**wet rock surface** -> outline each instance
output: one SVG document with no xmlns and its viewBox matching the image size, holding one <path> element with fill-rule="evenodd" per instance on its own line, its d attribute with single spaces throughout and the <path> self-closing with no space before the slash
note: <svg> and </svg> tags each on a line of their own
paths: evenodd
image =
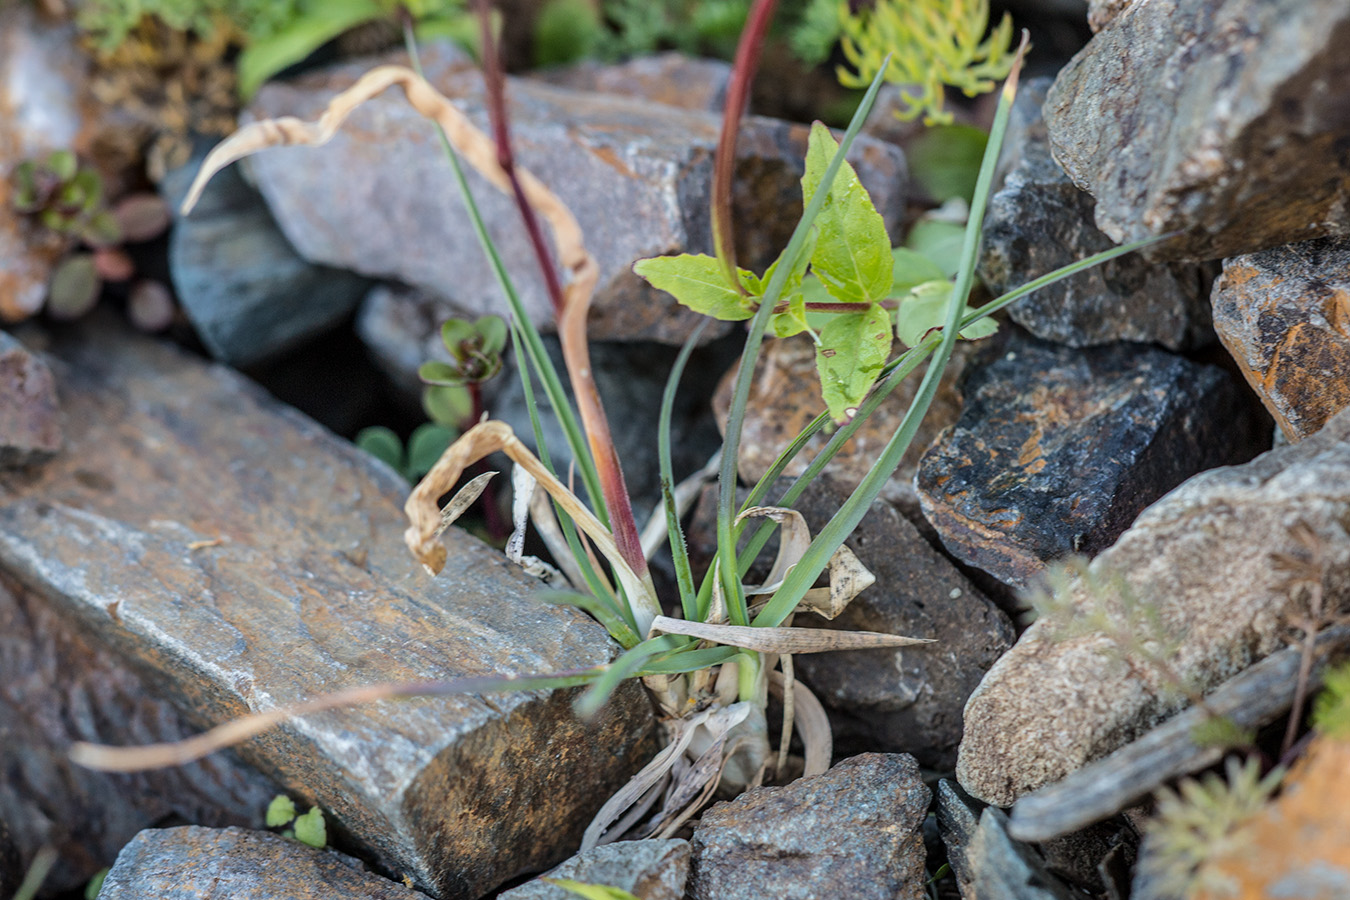
<svg viewBox="0 0 1350 900">
<path fill-rule="evenodd" d="M 539 585 L 495 552 L 456 530 L 448 534 L 449 564 L 442 578 L 428 579 L 401 543 L 403 484 L 390 471 L 234 375 L 148 341 L 121 336 L 104 322 L 55 344 L 68 423 L 67 450 L 31 478 L 5 477 L 0 512 L 0 567 L 91 633 L 203 726 L 361 684 L 567 670 L 601 662 L 615 652 L 598 626 L 575 612 L 539 602 Z M 476 897 L 516 874 L 556 862 L 578 838 L 591 811 L 641 763 L 652 719 L 640 687 L 631 683 L 594 721 L 578 721 L 568 692 L 524 692 L 415 699 L 315 714 L 243 744 L 239 754 L 312 803 L 321 803 L 344 831 L 390 866 L 443 897 Z"/>
<path fill-rule="evenodd" d="M 942 555 L 930 547 L 914 526 L 890 505 L 878 501 L 846 543 L 878 581 L 855 598 L 843 614 L 828 623 L 813 615 L 798 615 L 798 625 L 891 633 L 936 640 L 935 644 L 895 649 L 795 655 L 795 672 L 828 709 L 837 747 L 843 752 L 862 747 L 912 754 L 922 766 L 948 770 L 954 765 L 964 703 L 990 665 L 1010 647 L 1015 635 L 1010 621 Z M 847 493 L 829 479 L 821 478 L 794 504 L 816 534 L 847 498 Z"/>
<path fill-rule="evenodd" d="M 369 288 L 369 281 L 349 272 L 310 264 L 299 256 L 278 227 L 258 192 L 244 181 L 236 166 L 215 175 L 190 215 L 182 216 L 179 207 L 211 144 L 205 142 L 186 166 L 168 173 L 159 186 L 162 195 L 176 213 L 169 249 L 169 264 L 180 305 L 213 357 L 232 365 L 247 366 L 267 360 L 337 324 L 350 314 Z"/>
<path fill-rule="evenodd" d="M 690 844 L 684 839 L 627 841 L 603 845 L 580 853 L 550 871 L 547 877 L 604 885 L 624 890 L 641 900 L 679 900 L 683 897 L 690 864 Z M 500 900 L 570 900 L 575 894 L 561 887 L 537 879 L 499 895 Z"/>
<path fill-rule="evenodd" d="M 99 897 L 103 900 L 140 900 L 152 897 L 168 900 L 387 900 L 417 900 L 427 895 L 365 870 L 359 861 L 330 850 L 318 850 L 276 834 L 236 828 L 215 829 L 189 826 L 142 831 L 125 847 L 105 879 Z"/>
<path fill-rule="evenodd" d="M 1242 372 L 1288 439 L 1295 442 L 1317 431 L 1332 416 L 1350 404 L 1350 238 L 1329 238 L 1289 245 L 1225 260 L 1223 277 L 1216 283 L 1212 297 L 1216 330 Z"/>
<path fill-rule="evenodd" d="M 0 468 L 23 466 L 44 461 L 60 449 L 62 440 L 60 417 L 55 381 L 50 370 L 40 357 L 27 350 L 16 338 L 0 331 Z"/>
<path fill-rule="evenodd" d="M 922 457 L 915 480 L 925 514 L 953 556 L 1019 588 L 1027 585 L 1048 561 L 1075 553 L 1093 554 L 1110 544 L 1147 505 L 1198 471 L 1250 458 L 1255 447 L 1238 387 L 1226 373 L 1150 347 L 1122 344 L 1077 350 L 1012 335 L 992 363 L 972 369 L 962 388 L 967 402 L 957 423 Z"/>
<path fill-rule="evenodd" d="M 995 297 L 1117 244 L 1094 225 L 1092 196 L 1076 187 L 1052 157 L 1040 109 L 1052 79 L 1039 77 L 1023 85 L 1015 102 L 1018 132 L 1010 135 L 1000 163 L 1010 166 L 1002 189 L 992 197 L 984 222 L 979 274 Z M 1008 308 L 1010 318 L 1039 338 L 1077 347 L 1127 341 L 1154 343 L 1175 350 L 1211 343 L 1214 337 L 1209 321 L 1208 287 L 1213 275 L 1195 264 L 1153 262 L 1137 252 L 1111 260 L 1031 293 Z"/>
<path fill-rule="evenodd" d="M 265 807 L 277 788 L 228 751 L 191 764 L 126 775 L 106 774 L 77 766 L 66 757 L 70 742 L 80 740 L 120 744 L 180 740 L 197 732 L 171 704 L 148 695 L 140 677 L 115 655 L 72 626 L 42 597 L 0 574 L 0 770 L 6 774 L 0 785 L 0 848 L 7 844 L 14 857 L 12 871 L 21 878 L 42 846 L 52 846 L 59 855 L 46 883 L 48 890 L 78 889 L 100 869 L 110 865 L 124 845 L 142 829 L 172 817 L 214 826 L 261 825 Z"/>
<path fill-rule="evenodd" d="M 809 339 L 767 340 L 755 370 L 742 432 L 742 443 L 738 469 L 741 480 L 754 485 L 770 468 L 778 455 L 813 419 L 825 410 L 816 366 L 814 346 Z M 980 345 L 962 341 L 957 346 L 928 413 L 896 471 L 883 490 L 882 497 L 900 508 L 912 520 L 924 525 L 912 479 L 920 458 L 942 430 L 957 420 L 962 404 L 959 382 L 967 364 Z M 824 470 L 836 483 L 851 490 L 860 483 L 902 421 L 925 371 L 926 366 L 911 374 L 876 411 Z M 810 439 L 784 472 L 793 477 L 800 475 L 831 438 L 822 432 Z M 713 399 L 714 416 L 719 428 L 724 428 L 737 370 L 733 368 L 724 376 Z"/>
<path fill-rule="evenodd" d="M 700 319 L 630 272 L 638 258 L 681 252 L 711 252 L 711 230 L 706 206 L 720 116 L 627 97 L 572 91 L 527 80 L 507 79 L 516 161 L 551 186 L 576 216 L 601 270 L 590 318 L 591 340 L 629 339 L 681 343 Z M 499 289 L 458 200 L 459 195 L 433 126 L 415 113 L 396 89 L 359 109 L 333 140 L 321 148 L 273 149 L 250 160 L 261 190 L 285 233 L 305 259 L 398 281 L 447 298 L 472 315 L 501 310 Z M 800 209 L 800 177 L 808 128 L 752 116 L 744 121 L 738 142 L 735 219 L 744 228 L 736 237 L 740 264 L 761 269 L 785 246 Z M 471 189 L 526 307 L 541 325 L 552 327 L 553 314 L 513 201 L 470 172 Z M 316 118 L 339 89 L 350 86 L 370 65 L 363 62 L 263 87 L 247 112 L 255 118 L 283 115 Z M 905 170 L 902 152 L 882 142 L 860 139 L 850 157 L 888 224 L 896 225 L 903 210 Z M 486 127 L 481 78 L 436 57 L 427 61 L 428 78 L 480 127 Z"/>
<path fill-rule="evenodd" d="M 1120 539 L 1090 564 L 1099 579 L 1122 578 L 1137 597 L 1146 598 L 1163 628 L 1185 637 L 1167 659 L 1175 675 L 1204 692 L 1285 645 L 1288 616 L 1301 595 L 1289 572 L 1271 562 L 1285 556 L 1317 567 L 1329 609 L 1350 598 L 1350 539 L 1345 526 L 1350 504 L 1350 413 L 1342 413 L 1305 441 L 1271 451 L 1246 464 L 1200 473 L 1150 507 Z M 1136 672 L 1121 664 L 1110 638 L 1096 633 L 1056 643 L 1050 639 L 1052 622 L 1036 621 L 990 671 L 967 704 L 957 774 L 961 785 L 975 797 L 1002 806 L 1119 748 L 1183 707 L 1185 701 L 1156 667 L 1140 666 Z M 1114 602 L 1110 596 L 1096 596 L 1080 585 L 1070 597 L 1079 608 Z"/>
<path fill-rule="evenodd" d="M 704 813 L 691 841 L 694 855 L 688 890 L 690 900 L 735 900 L 766 897 L 797 898 L 844 896 L 861 900 L 919 900 L 924 897 L 925 853 L 920 831 L 931 795 L 920 778 L 917 764 L 909 755 L 868 753 L 841 762 L 822 775 L 806 777 L 786 786 L 752 789 L 734 801 L 717 804 Z"/>
<path fill-rule="evenodd" d="M 1096 225 L 1112 239 L 1123 242 L 1179 230 L 1186 234 L 1157 252 L 1173 259 L 1219 259 L 1287 243 L 1350 232 L 1345 210 L 1350 201 L 1350 117 L 1343 102 L 1350 85 L 1350 58 L 1342 51 L 1350 37 L 1350 9 L 1338 0 L 1158 0 L 1133 4 L 1113 17 L 1059 75 L 1046 100 L 1045 111 L 1053 152 L 1075 183 L 1096 197 Z"/>
</svg>

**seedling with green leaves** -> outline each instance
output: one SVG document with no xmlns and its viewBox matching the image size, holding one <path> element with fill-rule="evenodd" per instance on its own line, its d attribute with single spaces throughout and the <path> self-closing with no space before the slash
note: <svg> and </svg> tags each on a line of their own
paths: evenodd
<svg viewBox="0 0 1350 900">
<path fill-rule="evenodd" d="M 301 815 L 292 800 L 284 794 L 277 794 L 268 805 L 265 816 L 265 825 L 269 828 L 281 828 L 283 836 L 292 838 L 316 849 L 323 849 L 327 844 L 327 834 L 326 823 L 321 809 L 316 805 Z"/>
<path fill-rule="evenodd" d="M 484 17 L 483 43 L 488 107 L 497 141 L 488 138 L 412 70 L 382 66 L 334 99 L 318 123 L 254 122 L 211 153 L 186 204 L 189 209 L 205 180 L 225 164 L 273 145 L 324 143 L 356 106 L 394 85 L 402 88 L 413 107 L 438 125 L 469 216 L 511 309 L 510 335 L 531 413 L 537 456 L 502 421 L 479 421 L 449 447 L 408 498 L 406 540 L 415 557 L 434 575 L 446 564 L 442 533 L 482 487 L 481 474 L 442 510 L 440 502 L 471 466 L 498 450 L 514 462 L 515 530 L 506 555 L 528 566 L 520 541 L 532 521 L 572 586 L 548 597 L 592 613 L 624 651 L 609 663 L 578 671 L 466 678 L 440 684 L 375 685 L 229 723 L 183 744 L 120 751 L 82 746 L 77 758 L 103 768 L 138 768 L 184 761 L 250 736 L 288 717 L 357 702 L 411 694 L 585 686 L 575 705 L 583 715 L 599 707 L 623 678 L 642 678 L 660 711 L 667 738 L 666 748 L 600 811 L 582 846 L 630 829 L 644 835 L 672 835 L 719 788 L 740 789 L 783 769 L 794 727 L 805 743 L 805 772 L 824 772 L 831 754 L 828 722 L 817 700 L 793 676 L 793 653 L 925 643 L 920 637 L 790 627 L 798 612 L 834 616 L 873 579 L 843 545 L 901 461 L 930 403 L 959 334 L 989 329 L 988 317 L 1028 292 L 1147 243 L 1128 245 L 1069 266 L 972 311 L 968 304 L 982 217 L 1016 79 L 1006 84 L 979 174 L 954 276 L 891 246 L 880 218 L 844 159 L 880 89 L 883 66 L 838 144 L 822 126 L 812 131 L 803 183 L 804 211 L 783 254 L 762 275 L 737 267 L 731 237 L 731 166 L 741 111 L 775 2 L 755 0 L 742 36 L 714 168 L 712 215 L 715 255 L 639 262 L 639 272 L 697 309 L 747 323 L 746 343 L 732 395 L 720 468 L 716 563 L 696 584 L 683 539 L 669 442 L 672 403 L 698 334 L 683 347 L 663 396 L 658 441 L 665 509 L 649 533 L 668 534 L 677 577 L 676 616 L 666 616 L 646 564 L 657 543 L 640 535 L 590 363 L 585 321 L 599 269 L 568 206 L 512 158 L 497 51 Z M 818 344 L 829 405 L 756 485 L 745 504 L 736 506 L 736 464 L 752 371 L 765 334 L 809 334 Z M 553 303 L 573 405 L 487 232 L 464 175 L 461 158 L 516 200 Z M 821 533 L 813 537 L 791 503 L 887 396 L 926 360 L 929 364 L 905 418 L 866 477 Z M 809 438 L 833 418 L 843 424 L 794 485 L 768 506 L 770 486 Z M 555 467 L 538 418 L 535 390 L 542 390 L 561 425 L 576 467 L 577 493 Z M 779 551 L 764 585 L 745 584 L 749 569 L 774 527 L 782 529 Z M 782 698 L 784 720 L 775 754 L 764 713 L 771 695 Z M 909 348 L 889 359 L 896 331 Z M 459 364 L 477 363 L 476 351 L 465 350 Z"/>
</svg>

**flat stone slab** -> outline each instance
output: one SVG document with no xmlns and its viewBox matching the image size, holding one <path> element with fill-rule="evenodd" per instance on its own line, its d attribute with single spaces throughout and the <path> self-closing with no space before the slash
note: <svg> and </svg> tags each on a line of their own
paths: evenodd
<svg viewBox="0 0 1350 900">
<path fill-rule="evenodd" d="M 1074 553 L 1093 554 L 1111 544 L 1146 506 L 1198 471 L 1247 459 L 1254 453 L 1251 431 L 1237 384 L 1224 372 L 1151 347 L 1123 343 L 1077 350 L 1014 335 L 994 362 L 974 369 L 962 387 L 966 402 L 959 421 L 923 455 L 915 481 L 925 514 L 951 553 L 1008 584 L 1024 588 L 1048 561 Z"/>
<path fill-rule="evenodd" d="M 1350 157 L 1346 151 L 1350 127 L 1344 99 L 1350 88 L 1350 7 L 1340 0 L 1152 0 L 1126 5 L 1059 74 L 1046 100 L 1045 112 L 1054 154 L 1073 180 L 1096 197 L 1095 221 L 1101 230 L 1120 243 L 1175 231 L 1186 233 L 1157 252 L 1173 259 L 1219 259 L 1287 243 L 1350 232 Z"/>
<path fill-rule="evenodd" d="M 721 113 L 733 67 L 723 60 L 691 57 L 672 51 L 632 59 L 616 64 L 607 64 L 588 59 L 562 68 L 532 72 L 529 77 L 559 87 L 575 90 L 628 96 L 681 108 Z"/>
<path fill-rule="evenodd" d="M 124 848 L 104 880 L 99 900 L 141 900 L 152 897 L 161 900 L 418 900 L 427 896 L 402 884 L 365 871 L 357 860 L 329 850 L 318 850 L 276 834 L 232 827 L 218 830 L 192 826 L 142 831 Z"/>
<path fill-rule="evenodd" d="M 1000 164 L 1010 167 L 1002 187 L 991 199 L 984 221 L 979 274 L 995 297 L 1117 244 L 1093 224 L 1094 198 L 1073 183 L 1052 156 L 1041 109 L 1051 79 L 1038 78 L 1024 84 L 1015 100 L 1012 121 Z M 1156 343 L 1173 351 L 1214 342 L 1207 292 L 1214 273 L 1194 264 L 1155 262 L 1137 252 L 1108 261 L 1030 293 L 1009 307 L 1009 317 L 1039 338 L 1078 347 L 1125 341 Z"/>
<path fill-rule="evenodd" d="M 868 753 L 840 762 L 823 774 L 801 778 L 787 786 L 753 788 L 731 802 L 717 804 L 704 813 L 691 841 L 694 855 L 687 895 L 690 900 L 758 900 L 769 897 L 796 900 L 824 897 L 847 897 L 856 900 L 922 900 L 925 896 L 925 851 L 921 831 L 931 795 L 912 756 Z"/>
<path fill-rule="evenodd" d="M 60 449 L 62 438 L 55 382 L 48 365 L 9 334 L 0 331 L 0 468 L 22 466 L 41 462 Z"/>
<path fill-rule="evenodd" d="M 1297 444 L 1277 448 L 1245 464 L 1217 469 L 1194 477 L 1146 510 L 1115 544 L 1094 559 L 1088 570 L 1101 585 L 1122 578 L 1164 631 L 1178 642 L 1167 661 L 1175 676 L 1203 694 L 1284 646 L 1294 633 L 1289 616 L 1305 608 L 1303 581 L 1320 580 L 1327 611 L 1345 607 L 1350 591 L 1350 412 L 1341 412 L 1318 433 Z M 1033 790 L 1052 783 L 1127 744 L 1187 706 L 1187 700 L 1154 665 L 1125 666 L 1112 639 L 1096 631 L 1056 642 L 1054 621 L 1042 619 L 1032 624 L 988 673 L 965 707 L 965 727 L 956 772 L 962 787 L 980 800 L 1006 807 Z M 1085 613 L 1119 601 L 1109 589 L 1091 590 L 1079 582 L 1064 599 Z"/>
<path fill-rule="evenodd" d="M 579 853 L 547 873 L 547 877 L 615 887 L 626 891 L 641 900 L 679 900 L 683 897 L 690 864 L 690 844 L 682 839 L 657 840 L 646 840 L 617 842 L 599 846 Z M 538 878 L 499 895 L 498 900 L 574 900 L 577 894 Z"/>
<path fill-rule="evenodd" d="M 43 846 L 53 847 L 59 855 L 44 885 L 49 891 L 78 890 L 99 870 L 111 865 L 124 845 L 143 829 L 172 818 L 212 826 L 242 825 L 261 826 L 266 805 L 279 789 L 228 751 L 183 766 L 129 774 L 102 773 L 75 765 L 66 752 L 74 740 L 126 743 L 182 740 L 198 732 L 169 702 L 147 695 L 142 679 L 114 654 L 64 619 L 46 598 L 0 575 L 0 773 L 0 863 L 9 851 L 14 857 L 13 870 L 21 877 Z"/>
<path fill-rule="evenodd" d="M 506 79 L 515 159 L 546 183 L 573 212 L 601 272 L 588 323 L 591 340 L 652 340 L 680 344 L 702 319 L 635 276 L 630 267 L 640 258 L 684 252 L 712 253 L 708 201 L 720 116 L 712 112 L 681 109 L 632 97 L 569 90 L 526 79 Z M 397 88 L 360 107 L 331 141 L 320 148 L 278 148 L 253 156 L 248 164 L 283 231 L 305 259 L 400 282 L 445 297 L 469 314 L 505 313 L 504 299 L 463 210 L 460 195 L 434 126 L 415 113 Z M 762 271 L 786 244 L 801 211 L 801 176 L 808 132 L 806 125 L 748 116 L 739 135 L 734 207 L 739 264 Z M 513 200 L 470 171 L 470 189 L 527 309 L 539 325 L 553 328 L 553 311 Z M 263 86 L 245 116 L 318 118 L 331 98 L 368 70 L 369 60 Z M 897 227 L 903 213 L 906 173 L 902 151 L 879 141 L 860 137 L 849 156 L 889 226 Z M 427 78 L 481 128 L 488 128 L 481 76 L 452 61 L 427 59 Z"/>
<path fill-rule="evenodd" d="M 67 449 L 35 475 L 0 479 L 0 566 L 141 671 L 148 683 L 204 726 L 360 685 L 473 676 L 544 673 L 596 665 L 616 652 L 599 626 L 574 611 L 540 602 L 540 586 L 497 552 L 458 530 L 449 531 L 446 574 L 432 580 L 408 555 L 402 542 L 404 483 L 391 471 L 223 367 L 209 365 L 100 321 L 52 345 L 66 416 Z M 570 691 L 544 691 L 420 698 L 311 715 L 241 744 L 240 755 L 305 799 L 331 813 L 340 827 L 394 870 L 443 897 L 477 898 L 512 876 L 558 862 L 578 842 L 591 812 L 641 764 L 652 720 L 642 688 L 632 682 L 589 724 L 574 717 Z"/>
<path fill-rule="evenodd" d="M 1246 378 L 1289 440 L 1297 441 L 1317 431 L 1332 416 L 1350 404 L 1350 238 L 1327 238 L 1288 245 L 1225 260 L 1223 275 L 1215 285 L 1212 298 L 1216 331 Z"/>
</svg>

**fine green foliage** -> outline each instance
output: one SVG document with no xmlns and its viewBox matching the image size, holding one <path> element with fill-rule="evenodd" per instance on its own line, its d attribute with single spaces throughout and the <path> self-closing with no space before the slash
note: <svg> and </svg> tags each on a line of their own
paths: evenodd
<svg viewBox="0 0 1350 900">
<path fill-rule="evenodd" d="M 265 815 L 265 825 L 269 828 L 283 827 L 295 819 L 298 813 L 293 801 L 288 796 L 278 793 L 268 805 Z"/>
<path fill-rule="evenodd" d="M 297 815 L 297 809 L 294 803 L 289 797 L 279 794 L 270 802 L 265 814 L 265 823 L 268 828 L 281 828 L 289 825 L 293 826 L 282 832 L 283 836 L 290 837 L 316 849 L 323 849 L 327 843 L 326 823 L 321 809 L 317 806 L 311 808 L 306 813 Z"/>
<path fill-rule="evenodd" d="M 1316 698 L 1313 708 L 1313 725 L 1321 733 L 1329 737 L 1340 739 L 1350 738 L 1350 664 L 1344 664 L 1328 670 L 1324 676 L 1322 692 Z"/>
<path fill-rule="evenodd" d="M 1202 864 L 1208 859 L 1240 850 L 1242 839 L 1240 828 L 1264 806 L 1279 784 L 1284 772 L 1278 768 L 1262 777 L 1259 763 L 1254 757 L 1241 764 L 1235 756 L 1225 761 L 1226 779 L 1210 772 L 1199 779 L 1184 779 L 1175 791 L 1165 788 L 1156 795 L 1156 815 L 1147 828 L 1150 853 L 1147 857 L 1150 874 L 1158 879 L 1157 887 L 1167 896 L 1188 897 L 1201 890 L 1226 890 L 1230 885 L 1210 883 L 1202 874 Z"/>
<path fill-rule="evenodd" d="M 94 169 L 80 164 L 74 153 L 68 150 L 56 150 L 40 160 L 26 160 L 16 166 L 10 177 L 11 185 L 10 206 L 18 213 L 34 217 L 42 226 L 70 238 L 80 240 L 94 247 L 110 246 L 122 240 L 122 231 L 116 219 L 106 205 L 102 179 Z"/>
<path fill-rule="evenodd" d="M 77 23 L 92 39 L 97 49 L 108 53 L 121 45 L 145 16 L 157 17 L 174 30 L 194 32 L 203 37 L 209 37 L 222 27 L 232 27 L 249 36 L 259 38 L 275 33 L 300 14 L 303 0 L 86 0 L 78 5 Z"/>
<path fill-rule="evenodd" d="M 617 887 L 592 883 L 586 883 L 568 879 L 548 877 L 543 877 L 539 879 L 588 900 L 639 900 L 632 893 Z"/>
<path fill-rule="evenodd" d="M 906 122 L 922 115 L 926 125 L 951 124 L 953 115 L 944 109 L 944 87 L 957 87 L 970 97 L 993 90 L 997 80 L 1007 77 L 1012 65 L 1012 23 L 1009 15 L 983 40 L 988 24 L 988 0 L 877 0 L 876 5 L 865 5 L 853 14 L 847 0 L 839 0 L 842 19 L 841 49 L 855 73 L 840 66 L 837 75 L 843 86 L 865 87 L 881 69 L 887 54 L 894 56 L 885 79 L 902 86 L 900 94 L 904 107 L 895 114 Z"/>
</svg>

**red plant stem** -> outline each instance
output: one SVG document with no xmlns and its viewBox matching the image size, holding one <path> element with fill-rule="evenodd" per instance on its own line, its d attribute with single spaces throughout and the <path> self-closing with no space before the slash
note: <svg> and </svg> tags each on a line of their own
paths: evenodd
<svg viewBox="0 0 1350 900">
<path fill-rule="evenodd" d="M 482 36 L 482 56 L 488 108 L 499 163 L 510 180 L 516 202 L 544 277 L 557 320 L 564 359 L 583 426 L 591 449 L 617 549 L 636 574 L 645 578 L 648 569 L 618 456 L 593 376 L 586 327 L 589 297 L 581 298 L 581 303 L 566 303 L 557 267 L 545 242 L 536 214 L 527 199 L 514 169 L 501 63 L 491 26 L 489 0 L 476 0 Z"/>
<path fill-rule="evenodd" d="M 735 150 L 740 121 L 747 104 L 751 84 L 757 69 L 764 38 L 776 8 L 777 0 L 755 0 L 739 40 L 731 81 L 728 86 L 720 135 L 715 157 L 711 204 L 713 237 L 715 254 L 722 266 L 728 282 L 744 291 L 737 274 L 732 219 L 732 188 L 735 165 Z"/>
</svg>

